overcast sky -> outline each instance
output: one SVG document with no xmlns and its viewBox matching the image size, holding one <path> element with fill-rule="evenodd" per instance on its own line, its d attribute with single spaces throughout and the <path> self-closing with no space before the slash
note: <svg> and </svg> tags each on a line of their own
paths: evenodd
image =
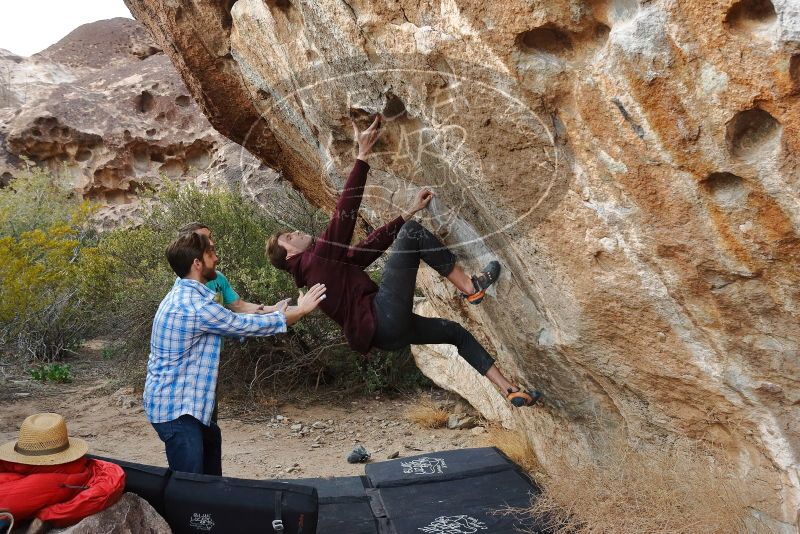
<svg viewBox="0 0 800 534">
<path fill-rule="evenodd" d="M 99 20 L 120 17 L 132 18 L 129 11 L 122 0 L 0 0 L 0 47 L 19 55 L 28 56 L 40 51 L 55 43 L 74 29 L 83 24 Z"/>
</svg>

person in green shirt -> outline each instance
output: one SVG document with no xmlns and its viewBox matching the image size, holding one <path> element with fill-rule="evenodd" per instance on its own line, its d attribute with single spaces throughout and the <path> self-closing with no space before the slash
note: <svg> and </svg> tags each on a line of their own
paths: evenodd
<svg viewBox="0 0 800 534">
<path fill-rule="evenodd" d="M 216 270 L 216 278 L 206 283 L 206 287 L 215 292 L 216 296 L 215 301 L 236 313 L 261 314 L 275 312 L 284 301 L 279 302 L 274 306 L 265 305 L 252 303 L 244 301 L 232 287 L 226 277 L 220 272 Z M 204 235 L 211 240 L 211 231 L 206 225 L 200 222 L 190 222 L 180 228 L 178 232 L 180 234 L 189 233 L 193 232 Z"/>
</svg>

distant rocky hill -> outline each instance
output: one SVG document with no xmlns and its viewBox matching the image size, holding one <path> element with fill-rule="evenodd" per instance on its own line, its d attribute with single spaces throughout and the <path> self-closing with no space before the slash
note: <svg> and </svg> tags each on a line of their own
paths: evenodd
<svg viewBox="0 0 800 534">
<path fill-rule="evenodd" d="M 155 44 L 141 24 L 131 19 L 117 18 L 83 25 L 47 49 L 29 58 L 23 58 L 0 49 L 0 176 L 5 184 L 25 166 L 24 160 L 48 169 L 57 177 L 70 184 L 86 198 L 98 201 L 106 206 L 101 213 L 103 222 L 110 227 L 137 207 L 137 195 L 142 189 L 159 185 L 164 178 L 193 181 L 202 186 L 221 184 L 245 188 L 249 193 L 262 192 L 265 185 L 274 186 L 277 174 L 238 145 L 216 133 L 192 97 L 170 61 Z"/>
</svg>

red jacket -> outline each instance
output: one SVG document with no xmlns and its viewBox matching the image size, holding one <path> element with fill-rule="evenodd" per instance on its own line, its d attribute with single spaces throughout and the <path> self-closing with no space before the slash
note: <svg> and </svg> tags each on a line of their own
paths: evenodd
<svg viewBox="0 0 800 534">
<path fill-rule="evenodd" d="M 125 475 L 121 467 L 112 463 L 84 457 L 66 464 L 47 466 L 34 466 L 0 461 L 0 509 L 9 509 L 17 521 L 35 517 L 59 527 L 69 526 L 114 504 L 124 491 Z"/>
<path fill-rule="evenodd" d="M 354 246 L 350 246 L 357 219 L 369 165 L 361 160 L 356 160 L 327 228 L 309 249 L 287 260 L 290 270 L 298 287 L 310 286 L 323 282 L 326 286 L 326 298 L 319 304 L 319 308 L 340 325 L 351 348 L 365 355 L 370 349 L 376 326 L 372 303 L 378 287 L 363 270 L 375 260 L 391 245 L 405 221 L 400 216 L 369 234 L 365 239 Z"/>
</svg>

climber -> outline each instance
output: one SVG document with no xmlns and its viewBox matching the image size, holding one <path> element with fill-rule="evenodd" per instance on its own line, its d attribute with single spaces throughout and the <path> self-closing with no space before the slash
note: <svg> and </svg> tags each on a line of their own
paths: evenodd
<svg viewBox="0 0 800 534">
<path fill-rule="evenodd" d="M 352 123 L 355 139 L 358 145 L 358 156 L 326 230 L 317 239 L 299 231 L 275 233 L 267 241 L 267 255 L 272 265 L 292 274 L 298 287 L 321 283 L 326 285 L 328 298 L 318 306 L 341 326 L 351 348 L 366 355 L 372 347 L 385 350 L 398 350 L 410 344 L 452 344 L 468 363 L 503 391 L 507 399 L 516 407 L 529 406 L 537 403 L 541 393 L 518 388 L 503 376 L 486 350 L 469 332 L 456 322 L 438 318 L 426 318 L 413 313 L 413 300 L 419 261 L 423 261 L 451 282 L 471 304 L 479 304 L 483 299 L 487 288 L 497 281 L 500 271 L 499 263 L 492 260 L 480 274 L 471 277 L 457 264 L 455 256 L 429 231 L 411 218 L 426 207 L 434 195 L 426 188 L 418 192 L 412 207 L 387 224 L 375 230 L 356 246 L 350 246 L 369 167 L 367 160 L 378 137 L 382 118 L 378 114 L 371 125 L 362 132 Z M 393 243 L 393 247 L 382 274 L 380 287 L 363 271 Z"/>
</svg>

